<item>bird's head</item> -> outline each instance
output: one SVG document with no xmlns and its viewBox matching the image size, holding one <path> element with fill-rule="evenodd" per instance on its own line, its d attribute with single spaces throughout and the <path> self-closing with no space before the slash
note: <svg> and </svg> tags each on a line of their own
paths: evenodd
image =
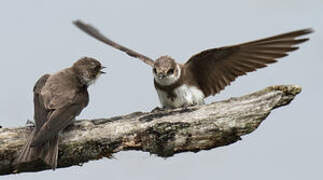
<svg viewBox="0 0 323 180">
<path fill-rule="evenodd" d="M 93 58 L 87 57 L 83 57 L 74 63 L 72 67 L 73 69 L 81 80 L 82 83 L 86 85 L 90 85 L 94 83 L 98 78 L 101 74 L 105 74 L 105 72 L 101 70 L 105 68 L 105 67 L 101 65 L 101 63 L 97 60 Z"/>
<path fill-rule="evenodd" d="M 178 64 L 176 63 L 174 59 L 168 56 L 161 56 L 154 62 L 153 71 L 154 77 L 156 81 L 160 84 L 165 86 L 170 85 L 174 83 L 179 79 L 180 75 L 180 68 Z"/>
</svg>

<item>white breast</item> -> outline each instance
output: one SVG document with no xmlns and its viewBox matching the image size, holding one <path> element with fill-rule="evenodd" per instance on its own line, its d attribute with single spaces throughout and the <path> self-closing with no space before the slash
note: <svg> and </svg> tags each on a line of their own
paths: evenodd
<svg viewBox="0 0 323 180">
<path fill-rule="evenodd" d="M 197 105 L 204 104 L 204 97 L 205 97 L 202 91 L 197 88 L 193 86 L 182 85 L 174 90 L 175 95 L 176 93 L 176 98 L 174 99 L 173 100 L 169 98 L 167 93 L 161 90 L 157 89 L 156 88 L 161 104 L 163 107 L 176 108 L 184 106 Z"/>
</svg>

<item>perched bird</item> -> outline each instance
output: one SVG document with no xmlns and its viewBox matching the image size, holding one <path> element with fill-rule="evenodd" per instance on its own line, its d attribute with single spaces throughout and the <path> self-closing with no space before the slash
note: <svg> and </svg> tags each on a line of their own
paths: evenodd
<svg viewBox="0 0 323 180">
<path fill-rule="evenodd" d="M 33 90 L 34 98 L 34 113 L 35 127 L 28 139 L 27 142 L 22 151 L 15 161 L 15 164 L 18 164 L 33 161 L 38 159 L 42 160 L 53 169 L 55 169 L 57 165 L 58 147 L 58 138 L 59 134 L 62 130 L 73 122 L 74 118 L 80 114 L 83 109 L 87 106 L 89 99 L 87 88 L 91 84 L 102 74 L 106 72 L 102 72 L 103 67 L 100 62 L 93 58 L 83 57 L 74 63 L 73 66 L 62 70 L 52 75 L 46 74 L 41 77 L 36 83 Z"/>
<path fill-rule="evenodd" d="M 168 56 L 161 56 L 154 61 L 150 58 L 123 46 L 107 38 L 92 26 L 78 20 L 73 22 L 76 26 L 91 36 L 102 42 L 120 50 L 131 56 L 139 59 L 153 68 L 154 84 L 161 103 L 164 108 L 176 108 L 186 106 L 204 104 L 204 98 L 218 93 L 222 90 L 239 76 L 244 75 L 248 72 L 254 71 L 257 69 L 265 67 L 269 64 L 276 62 L 278 58 L 284 57 L 288 55 L 287 53 L 298 49 L 297 45 L 310 39 L 306 38 L 297 38 L 314 31 L 311 29 L 304 29 L 286 33 L 258 40 L 230 46 L 208 49 L 194 55 L 184 64 L 177 63 L 174 59 Z"/>
</svg>

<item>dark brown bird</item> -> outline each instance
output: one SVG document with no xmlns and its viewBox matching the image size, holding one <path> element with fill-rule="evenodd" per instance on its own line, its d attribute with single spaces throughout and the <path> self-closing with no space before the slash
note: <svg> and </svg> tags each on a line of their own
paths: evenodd
<svg viewBox="0 0 323 180">
<path fill-rule="evenodd" d="M 76 26 L 91 36 L 102 42 L 120 50 L 133 57 L 138 58 L 153 68 L 154 82 L 160 101 L 163 107 L 168 108 L 175 108 L 185 106 L 200 104 L 204 104 L 204 98 L 218 93 L 222 90 L 239 76 L 244 75 L 248 72 L 254 71 L 257 69 L 265 67 L 269 64 L 276 62 L 278 58 L 286 57 L 287 53 L 298 49 L 297 45 L 310 39 L 306 38 L 299 38 L 299 37 L 313 32 L 312 29 L 304 29 L 286 33 L 258 40 L 231 46 L 209 49 L 203 51 L 194 55 L 184 64 L 177 63 L 174 59 L 168 56 L 161 56 L 155 62 L 150 58 L 125 47 L 109 39 L 103 35 L 96 29 L 92 26 L 79 21 L 73 21 Z"/>
<path fill-rule="evenodd" d="M 62 130 L 73 122 L 74 118 L 80 114 L 82 110 L 86 107 L 89 101 L 88 93 L 87 89 L 89 85 L 93 83 L 99 76 L 106 72 L 100 71 L 104 68 L 98 60 L 88 57 L 84 57 L 74 63 L 73 66 L 62 70 L 52 75 L 46 74 L 41 77 L 36 83 L 33 90 L 34 96 L 34 114 L 35 126 L 22 151 L 16 160 L 16 164 L 28 162 L 40 159 L 42 160 L 53 169 L 55 169 L 57 165 L 58 145 L 58 138 L 59 134 Z"/>
</svg>

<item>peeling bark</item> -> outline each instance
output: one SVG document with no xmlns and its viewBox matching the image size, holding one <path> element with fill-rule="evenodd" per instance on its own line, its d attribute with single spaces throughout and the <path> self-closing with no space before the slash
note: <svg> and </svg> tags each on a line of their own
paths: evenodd
<svg viewBox="0 0 323 180">
<path fill-rule="evenodd" d="M 105 157 L 111 157 L 113 153 L 130 150 L 138 150 L 151 153 L 161 157 L 169 157 L 181 152 L 197 152 L 201 150 L 208 150 L 217 147 L 231 144 L 241 139 L 240 136 L 252 133 L 270 113 L 275 108 L 286 105 L 291 102 L 297 94 L 301 92 L 301 87 L 294 85 L 281 85 L 279 86 L 272 86 L 257 92 L 247 95 L 205 105 L 155 112 L 135 112 L 127 115 L 115 117 L 107 119 L 83 120 L 77 121 L 66 129 L 61 136 L 59 148 L 58 167 L 59 168 L 82 164 L 91 160 L 96 160 Z M 39 161 L 23 164 L 18 170 L 11 164 L 25 143 L 28 136 L 31 131 L 32 127 L 21 127 L 19 128 L 0 128 L 0 175 L 4 175 L 23 172 L 32 172 L 51 169 Z"/>
</svg>

